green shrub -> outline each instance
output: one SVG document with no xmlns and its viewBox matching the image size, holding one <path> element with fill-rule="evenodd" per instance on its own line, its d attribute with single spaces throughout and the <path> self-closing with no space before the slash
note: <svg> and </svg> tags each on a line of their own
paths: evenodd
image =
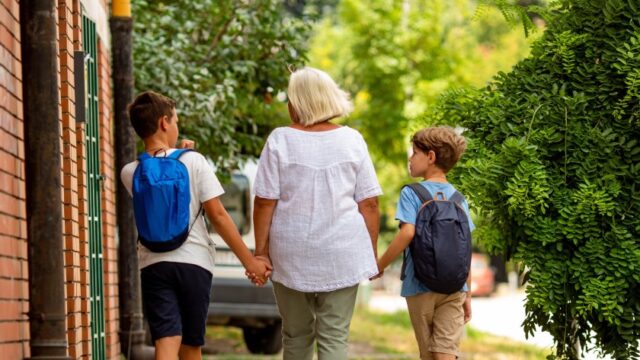
<svg viewBox="0 0 640 360">
<path fill-rule="evenodd" d="M 547 15 L 548 28 L 533 47 L 530 57 L 517 64 L 509 74 L 499 73 L 485 89 L 450 92 L 427 118 L 428 123 L 448 123 L 465 127 L 470 147 L 453 175 L 453 181 L 479 210 L 483 225 L 477 233 L 486 247 L 524 265 L 527 288 L 525 331 L 530 335 L 538 325 L 555 338 L 557 357 L 571 359 L 580 357 L 576 348 L 585 349 L 590 341 L 599 350 L 616 358 L 638 358 L 640 328 L 640 134 L 640 2 L 633 0 L 560 0 L 552 3 Z"/>
</svg>

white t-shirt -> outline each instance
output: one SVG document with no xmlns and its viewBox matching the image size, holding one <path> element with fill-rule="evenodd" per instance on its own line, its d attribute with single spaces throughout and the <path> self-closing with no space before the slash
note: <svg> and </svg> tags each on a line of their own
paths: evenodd
<svg viewBox="0 0 640 360">
<path fill-rule="evenodd" d="M 290 288 L 305 292 L 326 292 L 351 286 L 376 274 L 377 267 L 371 242 L 363 217 L 358 210 L 357 202 L 382 194 L 365 141 L 357 131 L 348 127 L 319 132 L 309 132 L 287 127 L 274 129 L 268 138 L 260 158 L 255 184 L 255 194 L 259 197 L 278 200 L 271 224 L 269 239 L 269 252 L 273 265 L 272 279 Z"/>
<path fill-rule="evenodd" d="M 185 164 L 189 174 L 191 199 L 190 206 L 190 218 L 191 230 L 187 239 L 179 248 L 165 253 L 152 252 L 142 245 L 138 243 L 139 268 L 143 268 L 155 263 L 164 261 L 194 264 L 203 268 L 213 273 L 214 265 L 215 246 L 209 235 L 203 216 L 199 216 L 195 219 L 201 209 L 201 204 L 225 193 L 213 169 L 204 156 L 194 151 L 190 151 L 182 155 L 179 160 Z M 121 179 L 128 192 L 132 195 L 132 182 L 134 173 L 139 161 L 134 161 L 124 166 L 121 172 Z M 167 150 L 167 155 L 171 154 L 175 149 Z"/>
</svg>

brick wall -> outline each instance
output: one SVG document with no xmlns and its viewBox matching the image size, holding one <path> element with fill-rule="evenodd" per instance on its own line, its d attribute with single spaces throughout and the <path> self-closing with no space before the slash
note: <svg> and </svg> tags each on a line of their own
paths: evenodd
<svg viewBox="0 0 640 360">
<path fill-rule="evenodd" d="M 18 359 L 30 356 L 29 344 L 28 303 L 28 254 L 26 229 L 24 129 L 23 118 L 21 50 L 20 43 L 19 0 L 1 0 L 0 5 L 0 290 L 0 358 Z M 91 358 L 91 341 L 89 291 L 89 247 L 88 242 L 85 131 L 84 123 L 76 121 L 73 59 L 74 51 L 82 49 L 80 0 L 59 0 L 57 8 L 57 25 L 59 50 L 60 128 L 61 132 L 63 235 L 65 287 L 66 298 L 68 354 L 73 359 Z M 118 318 L 117 260 L 115 204 L 115 180 L 111 103 L 110 69 L 110 54 L 102 39 L 99 39 L 99 105 L 101 173 L 106 175 L 102 195 L 103 240 L 106 350 L 108 359 L 119 359 Z M 108 6 L 104 0 L 98 1 L 108 14 Z"/>
<path fill-rule="evenodd" d="M 84 125 L 77 121 L 75 113 L 74 52 L 82 49 L 81 34 L 81 19 L 79 0 L 59 0 L 58 5 L 58 32 L 60 75 L 62 155 L 63 219 L 64 256 L 68 349 L 69 356 L 74 359 L 89 358 L 91 354 L 88 267 L 88 238 L 86 232 L 86 208 L 84 160 Z"/>
<path fill-rule="evenodd" d="M 116 181 L 119 181 L 119 175 L 115 170 L 115 162 L 111 82 L 111 54 L 101 39 L 98 45 L 99 108 L 100 159 L 101 173 L 105 176 L 101 201 L 102 209 L 104 286 L 105 308 L 106 354 L 108 358 L 119 359 L 120 347 L 118 335 L 119 327 L 118 258 L 116 238 Z"/>
<path fill-rule="evenodd" d="M 89 358 L 92 352 L 91 341 L 89 290 L 89 239 L 87 218 L 88 214 L 86 171 L 85 123 L 75 121 L 75 95 L 73 71 L 73 51 L 82 50 L 82 24 L 79 0 L 58 0 L 60 50 L 63 139 L 64 143 L 63 160 L 63 171 L 65 238 L 65 278 L 67 294 L 67 306 L 69 354 L 73 359 Z M 114 160 L 111 105 L 110 68 L 110 54 L 104 44 L 104 39 L 98 38 L 98 72 L 100 163 L 100 173 L 105 176 L 101 192 L 102 220 L 103 268 L 105 337 L 107 359 L 120 359 L 120 346 L 118 336 L 118 319 L 117 260 L 115 208 Z"/>
<path fill-rule="evenodd" d="M 17 359 L 30 356 L 28 343 L 29 337 L 29 326 L 26 314 L 28 310 L 28 276 L 26 219 L 24 149 L 24 133 L 22 95 L 22 79 L 19 10 L 18 0 L 5 0 L 0 3 L 0 290 L 0 352 L 2 358 Z"/>
</svg>

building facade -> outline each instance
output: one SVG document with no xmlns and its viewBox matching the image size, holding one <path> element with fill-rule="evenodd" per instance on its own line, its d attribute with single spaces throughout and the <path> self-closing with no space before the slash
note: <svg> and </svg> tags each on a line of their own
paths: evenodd
<svg viewBox="0 0 640 360">
<path fill-rule="evenodd" d="M 113 121 L 111 91 L 110 39 L 108 19 L 109 5 L 106 0 L 58 0 L 57 5 L 58 72 L 59 96 L 60 154 L 50 154 L 61 158 L 61 192 L 62 198 L 64 290 L 67 354 L 70 358 L 116 359 L 120 357 L 120 345 L 118 337 L 118 279 L 115 201 L 117 175 L 114 168 Z M 17 359 L 30 357 L 29 300 L 29 239 L 27 235 L 27 178 L 24 165 L 29 161 L 29 154 L 25 153 L 25 123 L 24 115 L 21 20 L 19 0 L 2 0 L 0 4 L 0 353 L 2 358 Z"/>
</svg>

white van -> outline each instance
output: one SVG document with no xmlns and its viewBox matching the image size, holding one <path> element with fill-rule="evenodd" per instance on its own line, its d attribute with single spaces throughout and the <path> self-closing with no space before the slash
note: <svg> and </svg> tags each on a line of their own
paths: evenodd
<svg viewBox="0 0 640 360">
<path fill-rule="evenodd" d="M 271 283 L 267 283 L 264 287 L 258 287 L 254 285 L 246 278 L 244 269 L 240 262 L 219 235 L 210 226 L 211 236 L 216 245 L 215 265 L 208 319 L 208 324 L 242 327 L 244 340 L 250 352 L 258 354 L 277 354 L 282 348 L 281 319 L 277 309 Z M 238 172 L 233 173 L 231 181 L 225 187 L 225 193 L 220 199 L 236 225 L 247 247 L 253 251 L 255 246 L 252 220 L 253 204 L 253 185 L 257 170 L 257 163 L 249 162 Z"/>
</svg>

